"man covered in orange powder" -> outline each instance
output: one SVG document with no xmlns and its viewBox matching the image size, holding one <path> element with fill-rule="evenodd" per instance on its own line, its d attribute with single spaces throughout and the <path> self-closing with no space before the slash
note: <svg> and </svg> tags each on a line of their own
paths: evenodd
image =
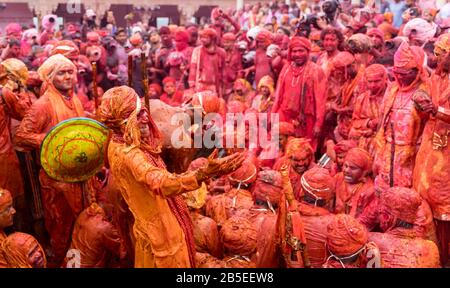
<svg viewBox="0 0 450 288">
<path fill-rule="evenodd" d="M 22 61 L 13 58 L 2 61 L 0 65 L 0 159 L 0 187 L 8 190 L 12 192 L 15 204 L 19 211 L 18 214 L 22 214 L 25 206 L 25 199 L 23 179 L 17 155 L 14 149 L 12 141 L 11 124 L 11 119 L 21 120 L 31 105 L 31 100 L 26 91 L 25 85 L 28 77 L 28 69 Z M 20 217 L 15 224 L 19 224 L 19 229 L 22 221 L 20 219 L 23 215 L 15 215 Z"/>
<path fill-rule="evenodd" d="M 2 244 L 6 239 L 7 237 L 4 231 L 4 229 L 13 225 L 13 218 L 16 211 L 14 210 L 13 205 L 13 199 L 10 192 L 0 187 L 0 268 L 6 268 L 8 265 L 2 253 Z"/>
<path fill-rule="evenodd" d="M 411 187 L 417 149 L 426 119 L 428 115 L 420 110 L 416 105 L 413 99 L 413 95 L 418 91 L 427 91 L 428 87 L 426 83 L 427 79 L 426 72 L 423 67 L 425 53 L 422 48 L 415 46 L 410 46 L 404 41 L 398 49 L 394 56 L 394 75 L 396 80 L 386 93 L 383 101 L 382 114 L 382 121 L 374 141 L 376 151 L 375 162 L 375 184 L 383 190 L 390 186 Z"/>
<path fill-rule="evenodd" d="M 314 153 L 309 140 L 304 138 L 292 138 L 287 141 L 285 156 L 277 160 L 273 167 L 274 170 L 280 171 L 281 167 L 285 165 L 289 165 L 289 176 L 293 189 L 295 195 L 297 196 L 301 188 L 301 176 L 308 170 L 316 166 L 314 162 Z"/>
<path fill-rule="evenodd" d="M 372 161 L 370 154 L 367 151 L 360 148 L 352 148 L 346 155 L 343 167 L 343 172 L 338 173 L 335 177 L 336 183 L 336 200 L 335 213 L 341 213 L 348 214 L 356 218 L 373 200 L 375 196 L 375 193 L 372 180 L 370 176 Z"/>
<path fill-rule="evenodd" d="M 40 68 L 38 72 L 46 87 L 45 92 L 32 106 L 21 122 L 14 139 L 17 147 L 24 151 L 39 150 L 43 140 L 52 127 L 61 122 L 70 118 L 84 116 L 83 108 L 77 96 L 73 93 L 76 74 L 76 67 L 68 58 L 58 54 L 48 58 Z M 82 211 L 82 192 L 80 183 L 66 183 L 52 180 L 42 168 L 39 175 L 46 228 L 50 236 L 50 241 L 54 255 L 50 259 L 50 264 L 59 266 L 64 257 L 68 247 L 72 227 L 77 215 Z"/>
<path fill-rule="evenodd" d="M 326 95 L 326 80 L 323 70 L 316 64 L 309 60 L 309 55 L 311 48 L 311 44 L 308 39 L 301 37 L 293 37 L 290 42 L 288 56 L 290 63 L 285 65 L 280 73 L 275 94 L 275 100 L 272 109 L 272 113 L 279 113 L 280 121 L 291 122 L 295 125 L 295 131 L 296 137 L 304 137 L 310 139 L 314 148 L 316 144 L 324 118 Z"/>
<path fill-rule="evenodd" d="M 442 265 L 450 265 L 449 261 L 450 257 L 450 188 L 449 184 L 450 167 L 448 160 L 450 156 L 450 147 L 447 140 L 450 133 L 450 53 L 450 34 L 448 33 L 440 36 L 435 43 L 435 53 L 438 58 L 438 69 L 430 76 L 430 100 L 427 107 L 423 106 L 424 111 L 430 111 L 431 115 L 424 129 L 422 136 L 422 142 L 416 157 L 416 162 L 420 164 L 415 166 L 413 181 L 414 188 L 427 200 L 431 207 L 436 224 L 438 241 L 439 245 Z"/>
<path fill-rule="evenodd" d="M 133 230 L 136 238 L 135 251 L 135 267 L 195 267 L 195 247 L 192 229 L 192 224 L 187 207 L 179 194 L 200 188 L 202 182 L 212 177 L 230 173 L 239 167 L 244 159 L 241 154 L 234 154 L 228 157 L 217 159 L 213 159 L 218 153 L 213 153 L 208 160 L 208 165 L 197 170 L 185 172 L 184 174 L 172 174 L 167 171 L 160 155 L 162 146 L 160 133 L 146 109 L 141 104 L 139 97 L 134 90 L 126 86 L 111 88 L 104 95 L 99 111 L 100 120 L 113 130 L 113 135 L 108 147 L 108 158 L 111 169 L 111 173 L 135 220 Z"/>
<path fill-rule="evenodd" d="M 41 246 L 36 239 L 32 236 L 25 233 L 17 232 L 10 235 L 2 242 L 0 250 L 2 252 L 5 259 L 7 263 L 7 268 L 46 268 L 46 259 L 44 251 Z"/>
<path fill-rule="evenodd" d="M 349 138 L 358 142 L 358 147 L 362 148 L 368 151 L 372 151 L 372 140 L 376 133 L 380 121 L 381 115 L 380 107 L 387 85 L 387 72 L 383 65 L 377 64 L 373 64 L 365 69 L 364 79 L 368 90 L 357 96 L 353 112 L 351 126 L 349 134 Z"/>
</svg>

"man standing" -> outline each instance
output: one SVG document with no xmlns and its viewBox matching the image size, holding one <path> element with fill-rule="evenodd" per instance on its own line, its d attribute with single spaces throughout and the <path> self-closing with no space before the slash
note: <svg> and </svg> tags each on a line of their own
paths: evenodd
<svg viewBox="0 0 450 288">
<path fill-rule="evenodd" d="M 450 49 L 450 34 L 448 33 L 440 36 L 435 43 L 435 53 L 438 58 L 438 68 L 430 77 L 430 86 L 431 98 L 428 104 L 421 107 L 426 112 L 432 113 L 425 127 L 422 137 L 422 142 L 417 155 L 416 162 L 421 164 L 415 167 L 413 181 L 414 187 L 430 205 L 432 210 L 436 225 L 437 235 L 441 258 L 441 264 L 448 267 L 449 263 L 450 225 L 450 188 L 448 184 L 450 175 L 450 166 L 448 162 L 450 155 L 450 147 L 447 140 L 450 133 Z"/>
<path fill-rule="evenodd" d="M 231 93 L 232 93 L 233 87 L 234 82 L 239 78 L 238 72 L 242 69 L 242 53 L 235 46 L 236 38 L 235 34 L 231 33 L 225 33 L 222 37 L 222 45 L 226 52 L 225 64 L 224 73 L 224 97 L 226 101 Z"/>
<path fill-rule="evenodd" d="M 327 82 L 323 70 L 316 64 L 309 60 L 309 55 L 311 48 L 310 40 L 297 36 L 292 38 L 289 47 L 288 56 L 290 63 L 284 66 L 281 72 L 277 84 L 277 89 L 275 93 L 275 101 L 272 109 L 272 113 L 278 113 L 280 117 L 280 121 L 291 122 L 295 125 L 295 130 L 296 137 L 304 137 L 312 140 L 314 148 L 317 144 L 317 139 L 320 132 L 324 117 L 326 93 L 326 86 Z"/>
<path fill-rule="evenodd" d="M 394 73 L 396 80 L 386 93 L 383 100 L 382 115 L 382 121 L 379 129 L 374 141 L 376 151 L 375 160 L 375 185 L 379 187 L 382 191 L 394 186 L 411 188 L 412 184 L 412 176 L 415 163 L 415 158 L 420 138 L 427 115 L 418 109 L 413 100 L 413 95 L 420 90 L 427 91 L 426 76 L 423 66 L 424 58 L 424 52 L 421 47 L 414 46 L 410 46 L 404 41 L 398 49 L 394 57 Z"/>
<path fill-rule="evenodd" d="M 26 151 L 39 150 L 42 142 L 50 129 L 60 122 L 71 118 L 84 116 L 82 104 L 78 98 L 73 92 L 77 73 L 75 65 L 68 59 L 60 54 L 56 54 L 47 59 L 41 66 L 38 72 L 46 87 L 44 94 L 33 104 L 21 123 L 16 133 L 14 141 L 19 150 Z M 50 259 L 51 264 L 59 266 L 64 257 L 68 247 L 72 227 L 76 217 L 82 211 L 82 194 L 81 185 L 77 183 L 66 183 L 52 180 L 42 168 L 39 177 L 41 188 L 46 228 L 50 235 L 50 241 L 54 255 Z"/>
<path fill-rule="evenodd" d="M 216 92 L 221 98 L 223 95 L 223 76 L 225 65 L 226 53 L 224 49 L 217 46 L 217 34 L 215 30 L 211 28 L 208 28 L 201 31 L 200 36 L 201 46 L 195 48 L 192 55 L 189 77 L 189 84 L 190 88 L 194 88 L 196 92 L 208 90 Z"/>
<path fill-rule="evenodd" d="M 112 129 L 113 135 L 108 147 L 108 158 L 111 168 L 112 176 L 135 219 L 133 228 L 136 239 L 135 250 L 135 267 L 165 267 L 178 268 L 195 267 L 195 247 L 192 224 L 186 204 L 180 194 L 201 188 L 202 182 L 213 176 L 219 176 L 230 173 L 238 168 L 244 160 L 243 155 L 237 154 L 218 159 L 213 159 L 217 152 L 210 157 L 206 166 L 193 171 L 189 171 L 182 174 L 172 174 L 167 171 L 160 155 L 162 143 L 160 133 L 145 107 L 141 107 L 139 98 L 134 90 L 126 86 L 111 88 L 104 95 L 99 111 L 100 120 Z"/>
<path fill-rule="evenodd" d="M 377 64 L 370 65 L 365 71 L 364 79 L 367 90 L 361 94 L 356 98 L 349 135 L 349 138 L 358 142 L 358 146 L 370 152 L 372 151 L 372 140 L 377 130 L 381 113 L 380 108 L 381 104 L 387 85 L 387 72 L 383 65 Z"/>
</svg>

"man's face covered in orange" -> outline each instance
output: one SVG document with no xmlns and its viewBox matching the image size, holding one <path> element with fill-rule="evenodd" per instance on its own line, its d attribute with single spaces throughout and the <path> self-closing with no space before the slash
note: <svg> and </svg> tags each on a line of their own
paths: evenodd
<svg viewBox="0 0 450 288">
<path fill-rule="evenodd" d="M 8 265 L 14 268 L 45 268 L 46 264 L 46 260 L 44 254 L 44 252 L 42 248 L 34 237 L 28 234 L 17 232 L 8 236 L 4 243 L 4 247 L 9 253 L 5 257 L 8 263 Z"/>
<path fill-rule="evenodd" d="M 65 92 L 69 91 L 73 88 L 74 84 L 74 76 L 75 70 L 72 66 L 68 65 L 66 65 L 60 68 L 56 73 L 53 79 L 53 83 L 56 89 L 60 91 Z"/>
<path fill-rule="evenodd" d="M 290 161 L 292 167 L 297 173 L 302 174 L 307 170 L 312 160 L 312 154 L 306 151 L 297 151 L 299 152 L 295 152 L 289 157 Z"/>
</svg>

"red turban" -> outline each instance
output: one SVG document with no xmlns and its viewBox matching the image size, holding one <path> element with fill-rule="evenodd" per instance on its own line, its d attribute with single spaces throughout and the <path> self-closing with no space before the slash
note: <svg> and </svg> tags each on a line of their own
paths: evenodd
<svg viewBox="0 0 450 288">
<path fill-rule="evenodd" d="M 383 40 L 384 40 L 384 32 L 381 30 L 377 28 L 374 28 L 370 29 L 367 33 L 368 36 L 373 37 L 371 36 L 376 36 Z"/>
<path fill-rule="evenodd" d="M 355 58 L 354 58 L 353 54 L 350 53 L 346 51 L 341 51 L 343 52 L 339 52 L 336 57 L 333 58 L 332 63 L 334 68 L 341 68 L 346 67 L 349 65 L 350 65 L 355 62 Z"/>
<path fill-rule="evenodd" d="M 419 47 L 415 46 L 410 46 L 407 42 L 403 42 L 399 47 L 394 55 L 394 67 L 409 69 L 417 68 L 421 72 L 424 62 L 424 57 L 425 57 L 423 49 Z"/>
<path fill-rule="evenodd" d="M 388 209 L 390 214 L 403 221 L 412 224 L 416 221 L 417 213 L 418 209 L 422 202 L 420 195 L 414 190 L 409 188 L 401 187 L 393 187 L 381 193 L 380 199 L 381 205 Z"/>
<path fill-rule="evenodd" d="M 265 170 L 259 172 L 253 191 L 254 199 L 264 201 L 269 201 L 272 205 L 276 205 L 278 206 L 281 194 L 283 190 L 282 179 L 280 172 L 273 170 Z"/>
<path fill-rule="evenodd" d="M 371 79 L 375 78 L 377 79 L 386 78 L 387 76 L 387 71 L 386 69 L 383 65 L 379 64 L 372 64 L 365 69 L 365 77 L 366 79 L 371 78 Z"/>
<path fill-rule="evenodd" d="M 327 230 L 327 245 L 331 253 L 332 253 L 338 256 L 349 256 L 356 253 L 364 247 L 368 240 L 368 233 L 365 227 L 354 218 L 352 216 L 345 214 L 339 214 L 334 217 L 332 222 L 328 225 Z"/>
<path fill-rule="evenodd" d="M 309 194 L 321 199 L 330 200 L 334 195 L 335 190 L 334 179 L 330 175 L 328 170 L 324 168 L 318 167 L 314 167 L 307 171 L 303 174 L 301 179 L 301 183 L 303 190 Z"/>
<path fill-rule="evenodd" d="M 343 140 L 339 142 L 334 146 L 335 153 L 337 154 L 341 154 L 346 153 L 351 149 L 356 147 L 356 143 L 354 141 L 350 140 Z"/>
<path fill-rule="evenodd" d="M 0 188 L 0 212 L 3 212 L 3 210 L 12 205 L 13 201 L 11 194 L 8 190 Z"/>
<path fill-rule="evenodd" d="M 279 130 L 279 135 L 285 135 L 290 136 L 294 135 L 295 131 L 295 128 L 293 124 L 288 122 L 279 122 L 277 126 Z"/>
<path fill-rule="evenodd" d="M 372 158 L 370 154 L 365 150 L 360 148 L 351 148 L 347 153 L 345 157 L 345 161 L 347 161 L 355 165 L 363 170 L 363 171 L 370 172 L 372 165 Z"/>
<path fill-rule="evenodd" d="M 236 35 L 233 33 L 228 32 L 230 33 L 226 33 L 222 36 L 222 40 L 225 41 L 236 41 Z"/>
<path fill-rule="evenodd" d="M 137 46 L 143 43 L 143 40 L 140 34 L 141 33 L 135 33 L 135 34 L 131 36 L 129 40 L 130 42 L 133 46 Z"/>
<path fill-rule="evenodd" d="M 173 78 L 169 76 L 167 77 L 165 77 L 162 82 L 163 84 L 170 83 L 176 83 L 176 80 Z"/>
<path fill-rule="evenodd" d="M 289 139 L 286 145 L 286 156 L 290 157 L 291 156 L 295 153 L 306 153 L 311 156 L 314 152 L 309 139 L 303 138 L 292 138 L 290 139 Z"/>
<path fill-rule="evenodd" d="M 42 84 L 42 80 L 40 79 L 39 74 L 35 71 L 29 71 L 28 74 L 27 82 L 27 86 L 31 86 L 36 87 Z"/>
<path fill-rule="evenodd" d="M 203 30 L 200 33 L 201 36 L 205 36 L 210 37 L 213 39 L 217 39 L 217 33 L 215 29 L 211 28 L 207 28 Z"/>
<path fill-rule="evenodd" d="M 239 168 L 230 175 L 229 176 L 230 181 L 234 184 L 242 183 L 248 185 L 253 183 L 256 181 L 258 169 L 257 168 L 253 163 L 252 161 L 246 160 L 245 160 L 240 168 Z"/>
<path fill-rule="evenodd" d="M 185 31 L 177 31 L 175 34 L 175 41 L 184 42 L 186 42 L 186 44 L 189 40 L 189 34 Z"/>
<path fill-rule="evenodd" d="M 162 35 L 170 35 L 171 33 L 170 28 L 166 26 L 162 26 L 159 30 L 159 34 Z"/>
<path fill-rule="evenodd" d="M 159 96 L 162 92 L 162 89 L 160 85 L 156 83 L 153 83 L 149 85 L 149 88 L 153 88 L 158 94 Z"/>
<path fill-rule="evenodd" d="M 238 216 L 234 216 L 225 221 L 220 231 L 221 240 L 226 253 L 232 255 L 249 256 L 254 253 L 256 249 L 257 239 L 257 230 L 248 219 Z"/>
<path fill-rule="evenodd" d="M 297 47 L 302 47 L 309 51 L 311 50 L 311 45 L 310 41 L 307 38 L 303 37 L 295 36 L 290 40 L 289 49 L 290 50 Z"/>
<path fill-rule="evenodd" d="M 256 37 L 255 41 L 260 41 L 264 42 L 267 46 L 271 44 L 273 42 L 273 38 L 272 33 L 271 33 L 267 30 L 263 29 L 265 30 L 260 31 Z"/>
</svg>

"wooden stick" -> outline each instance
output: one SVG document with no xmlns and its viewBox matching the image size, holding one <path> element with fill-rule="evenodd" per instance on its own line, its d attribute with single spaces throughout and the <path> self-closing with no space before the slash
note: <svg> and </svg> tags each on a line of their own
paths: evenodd
<svg viewBox="0 0 450 288">
<path fill-rule="evenodd" d="M 133 59 L 132 55 L 128 55 L 128 86 L 132 88 L 132 80 L 133 64 Z"/>
<path fill-rule="evenodd" d="M 145 105 L 147 107 L 149 114 L 150 112 L 150 108 L 148 90 L 148 84 L 147 65 L 147 59 L 144 51 L 141 54 L 141 63 L 142 77 L 144 93 Z"/>
<path fill-rule="evenodd" d="M 95 112 L 96 114 L 99 106 L 99 99 L 97 85 L 97 64 L 96 62 L 93 62 L 91 63 L 92 67 L 93 83 L 92 81 L 93 87 L 92 86 L 93 91 L 93 94 L 95 106 Z"/>
</svg>

